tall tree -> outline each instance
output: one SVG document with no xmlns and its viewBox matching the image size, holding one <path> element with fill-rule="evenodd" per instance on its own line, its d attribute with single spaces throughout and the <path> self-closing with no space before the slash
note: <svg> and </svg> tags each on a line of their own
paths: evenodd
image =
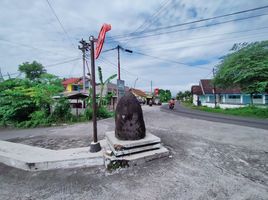
<svg viewBox="0 0 268 200">
<path fill-rule="evenodd" d="M 46 73 L 46 71 L 41 63 L 39 63 L 36 61 L 31 62 L 33 63 L 25 62 L 23 64 L 19 65 L 19 71 L 23 73 L 25 73 L 27 79 L 28 77 L 31 80 L 33 80 L 37 78 L 40 78 L 41 75 L 45 73 Z"/>
<path fill-rule="evenodd" d="M 219 87 L 224 88 L 240 87 L 243 92 L 251 94 L 251 98 L 254 93 L 261 93 L 268 92 L 268 41 L 262 41 L 249 44 L 244 47 L 240 48 L 236 51 L 224 57 L 221 63 L 217 67 L 217 71 L 216 75 L 214 79 L 215 84 Z"/>
</svg>

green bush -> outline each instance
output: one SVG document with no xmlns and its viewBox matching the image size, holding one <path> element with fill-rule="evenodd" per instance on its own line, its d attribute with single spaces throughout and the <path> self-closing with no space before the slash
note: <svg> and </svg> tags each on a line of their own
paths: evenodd
<svg viewBox="0 0 268 200">
<path fill-rule="evenodd" d="M 91 120 L 92 118 L 92 109 L 90 108 L 86 108 L 84 115 L 87 120 Z"/>
<path fill-rule="evenodd" d="M 102 118 L 108 118 L 113 116 L 113 113 L 109 111 L 108 110 L 106 107 L 101 107 L 98 109 L 97 116 L 97 117 Z"/>
<path fill-rule="evenodd" d="M 53 121 L 58 122 L 63 122 L 71 120 L 72 117 L 70 104 L 68 99 L 64 98 L 60 98 L 56 103 L 54 109 L 53 114 L 52 112 L 52 117 Z"/>
<path fill-rule="evenodd" d="M 192 108 L 208 112 L 215 112 L 220 113 L 233 115 L 247 117 L 260 118 L 264 119 L 268 119 L 268 108 L 262 108 L 254 106 L 250 106 L 238 108 L 228 109 L 222 109 L 218 107 L 214 108 L 211 108 L 203 106 L 192 106 Z"/>
</svg>

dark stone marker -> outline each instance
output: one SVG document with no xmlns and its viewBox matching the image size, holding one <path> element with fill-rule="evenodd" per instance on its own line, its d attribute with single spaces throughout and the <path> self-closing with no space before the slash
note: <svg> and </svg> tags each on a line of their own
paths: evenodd
<svg viewBox="0 0 268 200">
<path fill-rule="evenodd" d="M 144 138 L 146 133 L 145 123 L 144 122 L 142 109 L 136 97 L 130 92 L 127 93 L 127 94 L 120 99 L 117 105 L 115 115 L 115 137 L 121 140 L 138 140 Z"/>
</svg>

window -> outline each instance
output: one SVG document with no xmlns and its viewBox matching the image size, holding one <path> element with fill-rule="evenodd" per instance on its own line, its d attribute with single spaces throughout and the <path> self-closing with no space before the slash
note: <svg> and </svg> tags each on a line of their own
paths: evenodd
<svg viewBox="0 0 268 200">
<path fill-rule="evenodd" d="M 253 99 L 262 99 L 262 95 L 253 95 Z"/>
<path fill-rule="evenodd" d="M 228 95 L 228 98 L 231 99 L 240 99 L 240 95 Z"/>
</svg>

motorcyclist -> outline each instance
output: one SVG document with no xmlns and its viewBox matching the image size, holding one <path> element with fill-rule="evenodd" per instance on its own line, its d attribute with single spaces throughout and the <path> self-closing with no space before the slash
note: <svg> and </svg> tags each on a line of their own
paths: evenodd
<svg viewBox="0 0 268 200">
<path fill-rule="evenodd" d="M 175 99 L 173 97 L 169 102 L 169 108 L 172 109 L 174 108 L 175 103 Z"/>
</svg>

